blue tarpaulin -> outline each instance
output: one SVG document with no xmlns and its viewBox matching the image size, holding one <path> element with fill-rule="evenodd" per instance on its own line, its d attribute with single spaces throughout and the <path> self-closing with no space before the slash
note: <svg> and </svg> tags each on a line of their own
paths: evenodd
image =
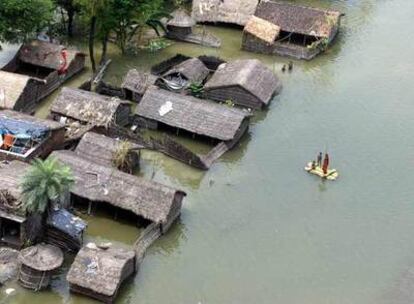
<svg viewBox="0 0 414 304">
<path fill-rule="evenodd" d="M 30 136 L 30 138 L 35 139 L 39 139 L 44 137 L 48 134 L 49 130 L 48 128 L 39 124 L 12 119 L 2 117 L 0 120 L 0 135 L 7 134 L 12 134 L 18 136 L 22 138 L 26 136 Z"/>
</svg>

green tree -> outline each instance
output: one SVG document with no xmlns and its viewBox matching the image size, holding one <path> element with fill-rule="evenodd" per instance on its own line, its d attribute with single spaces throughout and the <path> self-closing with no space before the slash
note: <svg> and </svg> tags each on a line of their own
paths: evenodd
<svg viewBox="0 0 414 304">
<path fill-rule="evenodd" d="M 75 14 L 79 12 L 80 8 L 75 2 L 75 0 L 54 0 L 55 4 L 61 8 L 65 11 L 66 11 L 67 17 L 67 25 L 64 18 L 62 18 L 62 22 L 65 23 L 67 34 L 69 37 L 73 37 L 73 26 Z"/>
<path fill-rule="evenodd" d="M 52 0 L 0 0 L 0 42 L 8 41 L 11 42 L 18 42 L 26 40 L 29 37 L 46 27 L 52 19 L 54 6 Z"/>
<path fill-rule="evenodd" d="M 57 160 L 50 157 L 46 160 L 37 159 L 32 162 L 32 166 L 24 177 L 21 184 L 22 198 L 21 196 L 22 202 L 29 216 L 28 220 L 30 229 L 29 234 L 29 239 L 33 241 L 35 239 L 41 236 L 44 224 L 45 214 L 51 201 L 56 201 L 69 191 L 74 182 L 73 176 L 69 167 L 59 164 Z"/>
</svg>

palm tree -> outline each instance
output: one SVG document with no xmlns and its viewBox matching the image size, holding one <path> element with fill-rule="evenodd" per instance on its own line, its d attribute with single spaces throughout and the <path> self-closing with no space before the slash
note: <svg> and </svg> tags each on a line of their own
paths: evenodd
<svg viewBox="0 0 414 304">
<path fill-rule="evenodd" d="M 45 217 L 45 211 L 47 211 L 51 201 L 56 201 L 69 191 L 74 182 L 74 179 L 70 168 L 62 165 L 54 158 L 49 157 L 48 159 L 44 160 L 37 159 L 32 162 L 32 166 L 23 179 L 21 184 L 22 198 L 22 202 L 28 214 L 28 233 L 29 240 L 32 242 L 41 236 L 43 229 Z"/>
</svg>

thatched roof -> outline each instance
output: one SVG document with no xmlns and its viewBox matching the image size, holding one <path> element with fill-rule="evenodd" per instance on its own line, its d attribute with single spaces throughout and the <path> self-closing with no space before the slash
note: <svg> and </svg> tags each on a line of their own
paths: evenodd
<svg viewBox="0 0 414 304">
<path fill-rule="evenodd" d="M 179 74 L 184 77 L 191 82 L 202 82 L 209 75 L 209 71 L 207 67 L 203 63 L 200 59 L 196 58 L 192 58 L 178 64 L 164 74 L 163 76 L 166 77 L 170 75 Z"/>
<path fill-rule="evenodd" d="M 41 81 L 30 77 L 25 75 L 17 74 L 0 70 L 0 108 L 4 108 L 13 109 L 16 103 L 25 89 L 27 85 L 31 82 L 38 82 L 39 84 L 43 83 Z"/>
<path fill-rule="evenodd" d="M 104 250 L 102 249 L 85 246 L 78 253 L 67 275 L 67 279 L 69 283 L 92 291 L 98 294 L 110 297 L 116 293 L 125 276 L 125 268 L 135 260 L 135 253 L 134 251 L 121 248 L 111 248 Z"/>
<path fill-rule="evenodd" d="M 148 220 L 158 223 L 164 223 L 167 219 L 175 198 L 178 193 L 186 194 L 184 192 L 132 175 L 124 173 L 113 168 L 102 166 L 81 157 L 74 152 L 68 151 L 55 151 L 51 155 L 56 158 L 62 163 L 70 167 L 76 180 L 71 192 L 80 197 L 97 202 L 104 202 L 131 212 Z"/>
<path fill-rule="evenodd" d="M 65 46 L 37 40 L 32 40 L 22 46 L 19 52 L 19 60 L 26 63 L 55 70 L 58 70 L 62 65 L 62 59 L 61 52 L 67 48 Z M 67 61 L 68 65 L 77 55 L 84 55 L 76 50 L 67 50 Z"/>
<path fill-rule="evenodd" d="M 158 121 L 170 126 L 223 141 L 231 140 L 235 137 L 243 121 L 248 117 L 247 113 L 239 109 L 232 108 L 210 101 L 198 99 L 190 96 L 186 96 L 161 89 L 151 87 L 146 93 L 136 109 L 135 114 L 141 117 Z M 164 115 L 160 115 L 160 108 L 168 102 L 172 103 L 172 110 Z"/>
<path fill-rule="evenodd" d="M 121 86 L 123 89 L 127 89 L 131 91 L 135 92 L 141 95 L 143 95 L 148 87 L 151 85 L 155 84 L 157 77 L 151 74 L 138 71 L 136 69 L 132 69 L 128 71 L 128 72 L 124 79 L 124 80 Z"/>
<path fill-rule="evenodd" d="M 113 157 L 120 145 L 120 140 L 115 139 L 99 134 L 92 132 L 88 132 L 83 136 L 76 149 L 75 152 L 79 155 L 84 158 L 90 159 L 98 164 L 105 166 L 113 166 Z M 142 147 L 132 143 L 131 144 L 131 150 L 134 149 L 136 150 Z"/>
<path fill-rule="evenodd" d="M 38 271 L 49 271 L 54 270 L 58 268 L 62 265 L 63 261 L 63 254 L 61 250 L 57 247 L 51 245 L 45 244 L 38 244 L 38 245 L 26 248 L 21 251 L 19 255 L 19 260 L 22 264 Z"/>
<path fill-rule="evenodd" d="M 17 275 L 19 269 L 18 256 L 19 252 L 16 250 L 10 248 L 4 247 L 0 247 L 0 285 L 4 284 L 8 281 L 13 279 L 18 276 Z"/>
<path fill-rule="evenodd" d="M 74 238 L 80 238 L 83 232 L 87 228 L 87 223 L 83 220 L 64 209 L 59 209 L 57 210 L 50 210 L 48 216 L 47 221 L 47 225 L 60 231 Z"/>
<path fill-rule="evenodd" d="M 252 16 L 249 20 L 244 28 L 244 32 L 246 32 L 270 44 L 273 43 L 278 36 L 280 32 L 280 28 L 276 25 L 270 22 L 255 16 Z"/>
<path fill-rule="evenodd" d="M 123 104 L 129 104 L 126 102 L 114 97 L 110 97 L 83 90 L 64 87 L 51 105 L 51 112 L 75 119 L 83 122 L 90 123 L 100 126 L 105 126 L 114 121 L 117 110 Z"/>
<path fill-rule="evenodd" d="M 212 89 L 231 87 L 235 86 L 239 86 L 246 90 L 255 96 L 265 104 L 268 104 L 271 98 L 281 85 L 279 80 L 273 72 L 264 65 L 258 59 L 250 59 L 248 60 L 236 60 L 221 65 L 204 87 L 205 91 Z"/>
<path fill-rule="evenodd" d="M 339 21 L 341 14 L 340 12 L 331 10 L 325 10 L 309 7 L 299 6 L 281 2 L 265 1 L 261 1 L 256 11 L 255 15 L 260 18 L 264 19 L 280 27 L 282 31 L 302 34 L 319 37 L 330 37 L 331 31 Z"/>
<path fill-rule="evenodd" d="M 259 1 L 257 0 L 193 0 L 192 17 L 198 22 L 219 22 L 235 24 L 244 26 L 250 17 L 250 16 L 254 14 L 257 5 Z"/>
<path fill-rule="evenodd" d="M 28 123 L 36 126 L 46 128 L 50 130 L 56 130 L 64 128 L 65 126 L 57 122 L 52 120 L 42 119 L 26 114 L 20 112 L 9 110 L 0 110 L 0 127 L 1 129 L 2 120 L 11 120 L 24 123 Z"/>
<path fill-rule="evenodd" d="M 195 20 L 191 18 L 187 12 L 183 9 L 178 9 L 171 13 L 172 18 L 167 23 L 168 26 L 181 27 L 192 27 L 196 24 Z"/>
</svg>

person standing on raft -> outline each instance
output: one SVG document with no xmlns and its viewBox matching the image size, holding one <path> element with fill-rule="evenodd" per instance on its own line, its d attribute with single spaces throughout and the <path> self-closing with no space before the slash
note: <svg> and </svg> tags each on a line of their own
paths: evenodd
<svg viewBox="0 0 414 304">
<path fill-rule="evenodd" d="M 327 175 L 329 166 L 329 157 L 328 153 L 325 153 L 325 155 L 322 168 L 324 175 Z"/>
<path fill-rule="evenodd" d="M 317 163 L 318 167 L 321 167 L 322 165 L 322 152 L 319 152 L 317 159 Z"/>
</svg>

